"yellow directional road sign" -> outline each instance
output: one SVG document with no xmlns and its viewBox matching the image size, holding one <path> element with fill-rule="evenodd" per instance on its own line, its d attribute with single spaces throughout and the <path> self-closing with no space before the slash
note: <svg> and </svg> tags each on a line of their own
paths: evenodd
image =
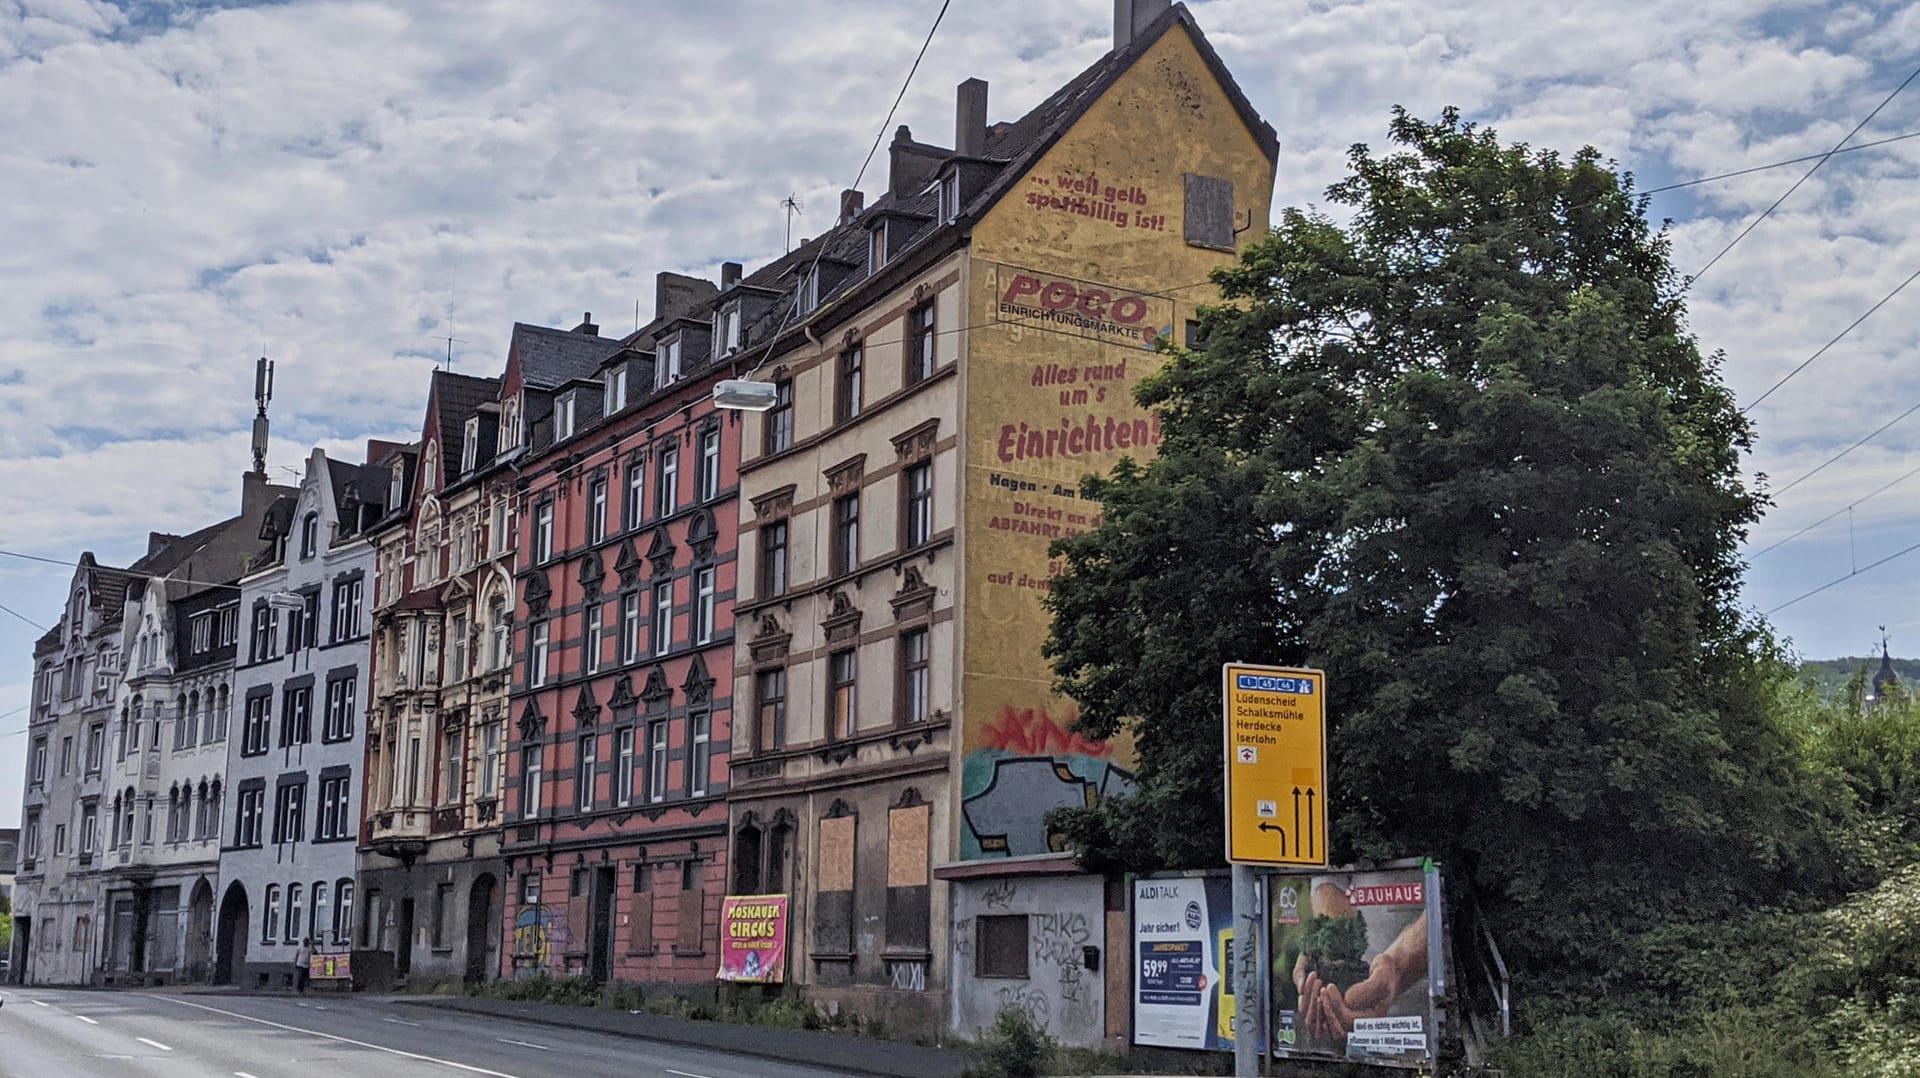
<svg viewBox="0 0 1920 1078">
<path fill-rule="evenodd" d="M 1326 800 L 1325 674 L 1321 671 L 1226 663 L 1223 669 L 1223 706 L 1225 733 L 1225 800 L 1228 861 L 1239 864 L 1326 867 Z"/>
</svg>

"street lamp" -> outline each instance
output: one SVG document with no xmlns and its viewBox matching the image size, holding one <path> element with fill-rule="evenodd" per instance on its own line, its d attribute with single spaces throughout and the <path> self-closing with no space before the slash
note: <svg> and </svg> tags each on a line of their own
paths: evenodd
<svg viewBox="0 0 1920 1078">
<path fill-rule="evenodd" d="M 756 412 L 764 412 L 773 408 L 777 402 L 777 387 L 771 383 L 740 379 L 731 379 L 718 382 L 711 393 L 716 408 Z"/>
<path fill-rule="evenodd" d="M 298 593 L 285 590 L 280 590 L 269 595 L 267 599 L 268 605 L 277 609 L 297 611 L 304 611 L 306 607 L 306 599 Z"/>
</svg>

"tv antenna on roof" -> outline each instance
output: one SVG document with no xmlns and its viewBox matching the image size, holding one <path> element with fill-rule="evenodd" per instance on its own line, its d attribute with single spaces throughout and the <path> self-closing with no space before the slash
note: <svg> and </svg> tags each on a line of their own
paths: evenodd
<svg viewBox="0 0 1920 1078">
<path fill-rule="evenodd" d="M 452 371 L 452 348 L 454 343 L 468 343 L 463 339 L 457 338 L 454 334 L 453 299 L 453 293 L 450 287 L 447 314 L 447 323 L 448 331 L 444 339 L 447 343 L 445 358 L 445 366 L 448 371 Z"/>
<path fill-rule="evenodd" d="M 791 251 L 791 226 L 794 216 L 803 214 L 803 203 L 794 193 L 790 193 L 780 203 L 786 210 L 786 225 L 784 253 Z"/>
</svg>

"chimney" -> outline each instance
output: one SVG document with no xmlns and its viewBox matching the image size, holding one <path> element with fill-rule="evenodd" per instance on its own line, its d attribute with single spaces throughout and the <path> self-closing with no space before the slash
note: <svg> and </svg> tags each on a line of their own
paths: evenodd
<svg viewBox="0 0 1920 1078">
<path fill-rule="evenodd" d="M 956 99 L 956 125 L 954 146 L 957 154 L 967 157 L 981 157 L 985 155 L 987 118 L 988 83 L 978 78 L 969 78 L 958 85 Z"/>
<path fill-rule="evenodd" d="M 896 199 L 906 198 L 918 193 L 930 183 L 949 153 L 941 149 L 916 143 L 907 125 L 900 125 L 889 148 L 890 158 L 889 190 Z"/>
<path fill-rule="evenodd" d="M 864 208 L 864 196 L 861 191 L 854 189 L 842 190 L 840 198 L 840 206 L 838 224 L 843 226 L 854 220 Z"/>
<path fill-rule="evenodd" d="M 743 273 L 743 265 L 738 262 L 722 262 L 721 267 L 720 286 L 722 290 L 728 289 L 736 285 L 741 281 Z"/>
<path fill-rule="evenodd" d="M 599 326 L 591 321 L 591 312 L 584 312 L 581 323 L 574 328 L 572 332 L 593 336 L 598 336 Z"/>
<path fill-rule="evenodd" d="M 1114 13 L 1114 50 L 1121 51 L 1131 45 L 1139 34 L 1171 7 L 1171 0 L 1115 0 Z"/>
</svg>

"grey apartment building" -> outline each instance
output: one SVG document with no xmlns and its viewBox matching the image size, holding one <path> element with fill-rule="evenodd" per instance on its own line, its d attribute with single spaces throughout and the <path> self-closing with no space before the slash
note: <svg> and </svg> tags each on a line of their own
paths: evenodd
<svg viewBox="0 0 1920 1078">
<path fill-rule="evenodd" d="M 348 950 L 353 919 L 365 704 L 368 678 L 368 633 L 374 552 L 362 528 L 382 515 L 385 483 L 374 481 L 372 469 L 334 460 L 317 448 L 310 455 L 299 488 L 275 500 L 260 526 L 254 570 L 241 581 L 240 628 L 226 766 L 228 774 L 213 980 L 248 987 L 282 986 L 290 981 L 296 948 L 307 937 L 319 952 Z M 387 449 L 374 442 L 370 456 Z"/>
</svg>

